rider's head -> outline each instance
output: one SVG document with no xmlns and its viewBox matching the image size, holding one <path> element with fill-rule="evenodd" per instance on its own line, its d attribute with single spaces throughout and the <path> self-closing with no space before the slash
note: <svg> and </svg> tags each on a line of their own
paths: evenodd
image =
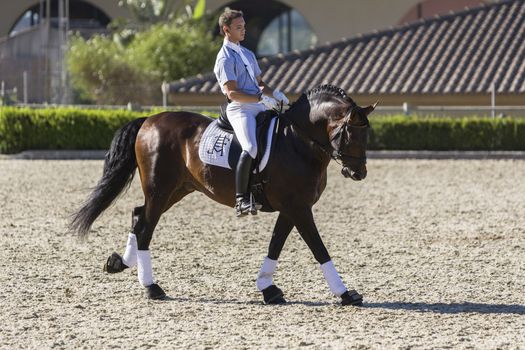
<svg viewBox="0 0 525 350">
<path fill-rule="evenodd" d="M 232 10 L 228 8 L 223 12 L 219 18 L 219 25 L 220 33 L 225 36 L 232 41 L 237 42 L 243 40 L 245 35 L 245 23 L 242 11 Z"/>
</svg>

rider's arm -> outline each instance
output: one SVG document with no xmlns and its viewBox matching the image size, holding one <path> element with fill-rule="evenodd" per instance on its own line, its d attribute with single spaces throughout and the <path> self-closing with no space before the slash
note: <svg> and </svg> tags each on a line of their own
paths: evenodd
<svg viewBox="0 0 525 350">
<path fill-rule="evenodd" d="M 268 86 L 262 79 L 261 76 L 257 76 L 256 78 L 258 82 L 258 85 L 262 88 L 262 92 L 263 94 L 268 96 L 273 97 L 273 89 Z"/>
<path fill-rule="evenodd" d="M 233 101 L 244 103 L 256 103 L 260 101 L 260 94 L 254 95 L 247 94 L 238 90 L 237 85 L 235 80 L 228 80 L 224 85 L 225 91 L 229 99 Z"/>
</svg>

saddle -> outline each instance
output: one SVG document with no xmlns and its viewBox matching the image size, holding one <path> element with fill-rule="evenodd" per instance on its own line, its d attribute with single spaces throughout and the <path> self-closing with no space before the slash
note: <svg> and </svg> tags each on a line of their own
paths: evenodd
<svg viewBox="0 0 525 350">
<path fill-rule="evenodd" d="M 256 138 L 258 153 L 256 158 L 252 166 L 254 169 L 258 169 L 264 152 L 267 146 L 267 137 L 266 137 L 272 118 L 276 117 L 277 113 L 272 110 L 268 110 L 259 113 L 256 117 L 257 126 L 256 127 Z M 220 115 L 217 121 L 217 126 L 221 129 L 233 135 L 234 135 L 233 127 L 232 127 L 227 115 L 227 104 L 220 105 Z M 235 148 L 229 152 L 228 162 L 233 169 L 236 167 L 240 154 L 243 150 Z"/>
<path fill-rule="evenodd" d="M 272 110 L 268 110 L 259 113 L 256 117 L 256 139 L 258 152 L 256 158 L 252 164 L 252 174 L 250 177 L 250 188 L 256 202 L 262 205 L 261 211 L 273 211 L 264 194 L 264 184 L 268 182 L 268 180 L 264 174 L 259 171 L 259 165 L 263 157 L 268 141 L 267 134 L 273 118 L 277 116 L 277 112 Z M 220 115 L 217 121 L 217 126 L 224 131 L 232 134 L 236 140 L 233 129 L 227 115 L 227 104 L 220 105 Z M 240 147 L 231 148 L 228 157 L 228 162 L 233 169 L 235 168 L 239 159 L 242 150 Z M 272 150 L 276 139 L 275 134 L 271 142 L 271 146 L 270 150 Z"/>
</svg>

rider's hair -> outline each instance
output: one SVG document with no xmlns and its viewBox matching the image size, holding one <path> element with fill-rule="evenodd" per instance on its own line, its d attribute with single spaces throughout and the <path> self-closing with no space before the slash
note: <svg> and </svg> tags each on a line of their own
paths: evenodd
<svg viewBox="0 0 525 350">
<path fill-rule="evenodd" d="M 220 15 L 219 20 L 219 28 L 221 35 L 225 35 L 224 31 L 223 30 L 223 26 L 230 26 L 233 20 L 240 17 L 243 17 L 243 12 L 226 8 L 224 12 Z"/>
</svg>

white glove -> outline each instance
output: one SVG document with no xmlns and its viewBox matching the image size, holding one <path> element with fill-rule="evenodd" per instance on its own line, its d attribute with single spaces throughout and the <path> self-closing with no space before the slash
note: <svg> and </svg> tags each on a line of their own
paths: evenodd
<svg viewBox="0 0 525 350">
<path fill-rule="evenodd" d="M 280 91 L 281 90 L 275 89 L 273 93 L 273 97 L 277 100 L 281 102 L 285 105 L 287 105 L 289 104 L 289 100 L 288 99 L 285 95 L 285 94 Z"/>
<path fill-rule="evenodd" d="M 262 95 L 259 103 L 262 103 L 268 110 L 277 109 L 278 107 L 278 101 L 272 97 L 266 95 Z"/>
</svg>

